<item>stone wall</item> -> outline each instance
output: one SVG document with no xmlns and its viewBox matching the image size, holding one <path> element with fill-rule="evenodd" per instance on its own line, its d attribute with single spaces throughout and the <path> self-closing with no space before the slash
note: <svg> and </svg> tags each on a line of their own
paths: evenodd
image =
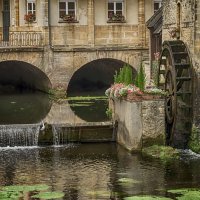
<svg viewBox="0 0 200 200">
<path fill-rule="evenodd" d="M 172 39 L 169 32 L 173 28 L 177 27 L 178 19 L 177 8 L 178 8 L 177 4 L 180 3 L 181 7 L 180 12 L 180 39 L 184 41 L 188 46 L 190 53 L 193 67 L 194 71 L 193 78 L 194 76 L 194 82 L 193 86 L 194 95 L 193 100 L 194 98 L 194 123 L 198 126 L 200 127 L 200 71 L 200 17 L 200 1 L 190 0 L 192 1 L 184 0 L 164 0 L 163 3 L 163 41 L 168 40 L 172 40 Z"/>
<path fill-rule="evenodd" d="M 81 48 L 73 50 L 71 47 L 66 48 L 60 47 L 49 48 L 49 47 L 44 48 L 22 48 L 4 49 L 0 49 L 0 61 L 8 61 L 13 60 L 26 62 L 33 65 L 38 68 L 45 73 L 50 80 L 53 88 L 61 88 L 66 91 L 70 80 L 74 73 L 79 69 L 88 63 L 100 59 L 113 59 L 122 61 L 129 64 L 137 70 L 140 65 L 140 62 L 148 56 L 148 49 L 122 48 L 105 48 L 101 49 L 95 48 L 88 48 L 83 49 Z"/>
<path fill-rule="evenodd" d="M 110 26 L 105 25 L 103 26 L 95 26 L 95 45 L 102 46 L 102 45 L 107 46 L 115 45 L 119 45 L 136 46 L 134 47 L 140 46 L 138 38 L 138 26 L 136 25 L 108 25 Z"/>
<path fill-rule="evenodd" d="M 131 151 L 138 151 L 145 147 L 155 144 L 159 144 L 163 145 L 165 142 L 165 123 L 164 104 L 164 100 L 150 100 L 135 102 L 130 102 L 123 100 L 112 100 L 110 108 L 113 110 L 113 118 L 115 122 L 116 126 L 117 142 L 123 146 L 127 149 Z"/>
</svg>

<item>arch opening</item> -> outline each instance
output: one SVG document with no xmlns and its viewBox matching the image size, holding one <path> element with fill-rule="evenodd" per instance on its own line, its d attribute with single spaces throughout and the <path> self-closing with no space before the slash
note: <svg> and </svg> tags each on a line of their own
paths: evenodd
<svg viewBox="0 0 200 200">
<path fill-rule="evenodd" d="M 120 68 L 122 68 L 126 63 L 122 61 L 113 59 L 98 59 L 100 60 L 95 60 L 85 65 L 75 72 L 70 81 L 67 91 L 67 96 L 69 97 L 80 96 L 84 98 L 74 98 L 74 100 L 68 100 L 71 109 L 77 116 L 83 120 L 90 122 L 94 122 L 105 121 L 109 120 L 107 114 L 106 116 L 106 111 L 108 107 L 108 103 L 107 98 L 102 96 L 105 96 L 105 91 L 113 84 L 116 71 L 119 72 Z M 133 67 L 133 77 L 135 77 L 137 73 Z M 91 100 L 88 96 L 92 97 Z M 99 99 L 98 96 L 101 96 Z M 86 98 L 83 97 L 87 96 Z"/>
<path fill-rule="evenodd" d="M 4 61 L 0 63 L 0 96 L 1 94 L 0 103 L 0 124 L 27 124 L 38 123 L 42 121 L 46 116 L 50 110 L 51 106 L 51 102 L 47 93 L 51 87 L 50 81 L 44 72 L 32 65 L 24 62 L 18 61 Z"/>
<path fill-rule="evenodd" d="M 89 95 L 94 96 L 104 95 L 105 94 L 105 90 L 110 87 L 110 86 L 114 81 L 114 76 L 117 70 L 118 73 L 121 67 L 122 68 L 126 63 L 122 61 L 114 59 L 98 59 L 88 63 L 75 72 L 70 81 L 67 90 L 67 95 L 70 96 L 85 96 Z M 133 72 L 133 77 L 135 77 L 136 73 L 137 73 L 135 69 L 132 66 Z"/>
<path fill-rule="evenodd" d="M 30 91 L 35 91 L 48 92 L 48 91 L 51 87 L 51 83 L 49 79 L 46 75 L 44 75 L 46 74 L 36 67 L 28 63 L 20 61 L 16 61 L 12 60 L 14 61 L 6 61 L 0 62 L 0 93 L 8 93 Z"/>
</svg>

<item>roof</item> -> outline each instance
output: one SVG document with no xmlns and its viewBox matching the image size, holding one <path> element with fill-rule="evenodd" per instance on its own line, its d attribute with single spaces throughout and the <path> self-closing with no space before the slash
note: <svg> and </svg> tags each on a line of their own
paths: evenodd
<svg viewBox="0 0 200 200">
<path fill-rule="evenodd" d="M 162 14 L 163 14 L 162 10 L 163 11 L 162 7 L 157 11 L 156 11 L 152 17 L 146 22 L 147 28 L 152 29 L 154 30 L 154 34 L 157 34 L 161 32 L 162 30 L 162 25 L 163 21 L 162 18 L 163 20 Z"/>
</svg>

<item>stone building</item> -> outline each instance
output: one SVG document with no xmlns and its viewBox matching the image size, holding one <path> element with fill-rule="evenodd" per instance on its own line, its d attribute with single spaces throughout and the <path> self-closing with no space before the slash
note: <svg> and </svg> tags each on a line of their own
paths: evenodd
<svg viewBox="0 0 200 200">
<path fill-rule="evenodd" d="M 194 83 L 194 97 L 193 95 L 194 103 L 194 118 L 196 125 L 200 126 L 200 68 L 200 58 L 199 60 L 200 54 L 200 1 L 196 0 L 163 0 L 163 22 L 162 37 L 163 41 L 168 40 L 177 40 L 172 38 L 170 33 L 174 30 L 178 33 L 178 38 L 184 41 L 187 45 L 189 50 L 194 71 L 193 75 Z"/>
<path fill-rule="evenodd" d="M 160 1 L 147 0 L 53 0 L 1 0 L 0 5 L 0 60 L 5 62 L 8 61 L 20 61 L 22 65 L 30 64 L 34 68 L 35 67 L 42 71 L 49 79 L 53 88 L 61 88 L 66 89 L 74 73 L 89 63 L 94 63 L 98 60 L 103 59 L 110 59 L 130 64 L 133 68 L 137 69 L 141 61 L 148 60 L 148 48 L 149 38 L 145 23 L 160 5 Z"/>
</svg>

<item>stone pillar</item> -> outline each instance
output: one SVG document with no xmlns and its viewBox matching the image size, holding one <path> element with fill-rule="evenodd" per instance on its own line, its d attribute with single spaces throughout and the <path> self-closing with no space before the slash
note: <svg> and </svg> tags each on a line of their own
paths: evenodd
<svg viewBox="0 0 200 200">
<path fill-rule="evenodd" d="M 49 9 L 48 0 L 45 0 L 45 2 L 44 2 L 44 20 L 45 20 L 45 23 L 48 22 L 48 13 L 51 12 L 48 10 Z M 46 25 L 46 24 L 45 25 Z"/>
<path fill-rule="evenodd" d="M 138 32 L 140 43 L 141 46 L 144 47 L 146 43 L 146 36 L 145 21 L 145 0 L 138 0 Z"/>
<path fill-rule="evenodd" d="M 94 45 L 94 0 L 88 0 L 87 14 L 88 20 L 88 44 L 93 47 Z"/>
<path fill-rule="evenodd" d="M 19 26 L 19 0 L 15 0 L 15 26 Z"/>
</svg>

